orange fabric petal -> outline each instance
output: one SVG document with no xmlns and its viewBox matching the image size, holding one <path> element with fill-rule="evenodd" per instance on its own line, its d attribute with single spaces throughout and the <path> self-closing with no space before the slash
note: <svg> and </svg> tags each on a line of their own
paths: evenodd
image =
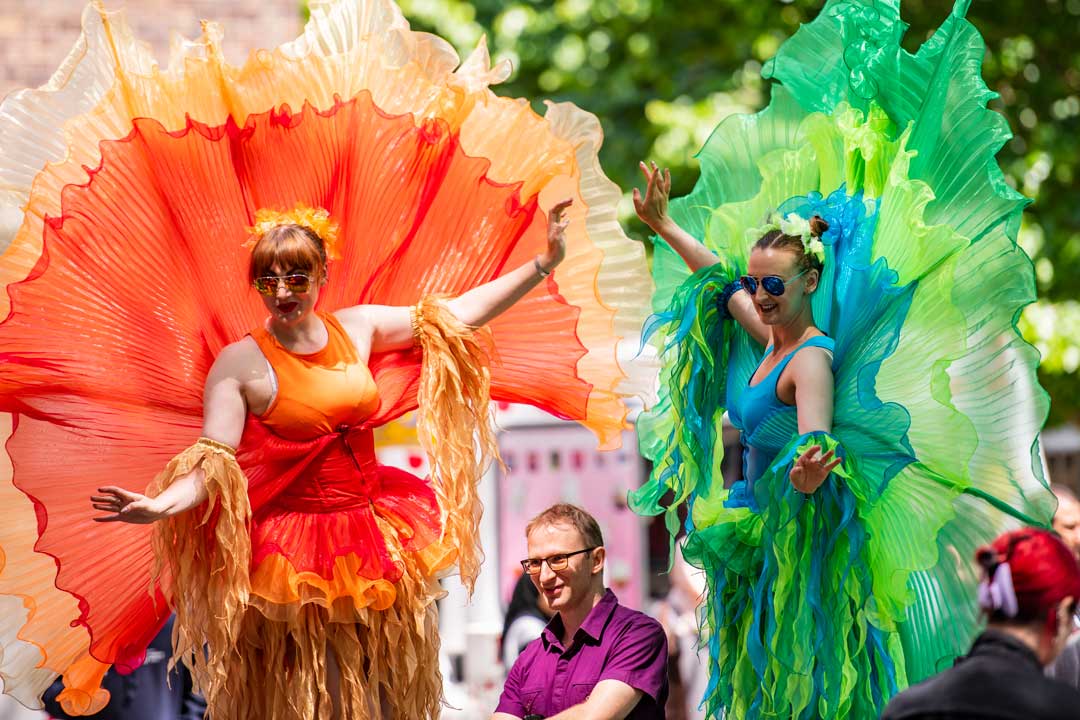
<svg viewBox="0 0 1080 720">
<path fill-rule="evenodd" d="M 26 206 L 22 228 L 0 257 L 0 321 L 0 362 L 17 370 L 0 378 L 0 409 L 24 413 L 9 448 L 17 469 L 11 496 L 23 502 L 18 522 L 0 531 L 0 547 L 20 573 L 0 572 L 0 593 L 26 600 L 27 622 L 14 641 L 0 634 L 8 659 L 43 653 L 47 669 L 60 670 L 84 656 L 92 629 L 94 654 L 102 661 L 136 662 L 161 610 L 142 585 L 150 566 L 145 529 L 95 525 L 85 498 L 95 487 L 124 478 L 149 478 L 199 431 L 202 380 L 216 352 L 262 319 L 262 306 L 244 283 L 247 256 L 236 251 L 258 205 L 337 202 L 352 228 L 353 257 L 335 265 L 323 310 L 354 302 L 413 302 L 424 292 L 455 293 L 529 260 L 544 244 L 544 211 L 562 197 L 573 196 L 566 264 L 491 327 L 497 348 L 491 383 L 495 398 L 529 402 L 586 423 L 607 447 L 616 444 L 626 411 L 621 395 L 633 387 L 616 361 L 617 333 L 634 333 L 647 311 L 647 272 L 640 246 L 627 242 L 614 217 L 620 195 L 596 164 L 601 135 L 595 118 L 569 105 L 552 106 L 542 119 L 523 102 L 496 97 L 487 86 L 507 77 L 506 65 L 492 67 L 483 45 L 462 64 L 443 40 L 412 30 L 389 0 L 341 0 L 314 4 L 303 37 L 276 50 L 255 52 L 239 69 L 223 63 L 213 23 L 196 42 L 178 43 L 168 67 L 160 69 L 119 17 L 88 7 L 79 44 L 46 87 L 8 96 L 0 107 L 0 122 L 8 140 L 0 167 L 0 210 Z M 408 353 L 372 358 L 384 396 L 384 419 L 414 406 L 419 380 L 418 357 Z M 457 549 L 434 543 L 422 552 L 440 567 Z M 101 568 L 102 547 L 127 559 L 123 567 Z M 33 668 L 19 659 L 11 677 L 31 677 Z M 55 457 L 85 459 L 55 470 Z M 39 502 L 35 510 L 16 486 Z M 35 554 L 38 517 L 43 531 Z"/>
<path fill-rule="evenodd" d="M 383 111 L 439 120 L 453 132 L 460 130 L 464 152 L 489 160 L 488 176 L 497 183 L 522 183 L 525 198 L 542 189 L 541 207 L 545 209 L 564 196 L 576 197 L 568 238 L 568 261 L 558 272 L 565 298 L 582 311 L 577 333 L 587 352 L 577 371 L 595 389 L 583 418 L 607 447 L 617 444 L 625 411 L 615 391 L 640 390 L 641 382 L 627 384 L 616 359 L 615 332 L 635 334 L 647 312 L 647 292 L 627 293 L 627 288 L 649 287 L 642 246 L 628 242 L 614 218 L 619 194 L 595 162 L 601 135 L 595 118 L 566 103 L 550 108 L 546 119 L 534 114 L 526 101 L 496 97 L 487 87 L 509 74 L 505 64 L 492 68 L 483 43 L 460 67 L 451 46 L 434 36 L 411 32 L 397 7 L 385 0 L 333 2 L 312 6 L 312 18 L 300 39 L 276 50 L 255 52 L 241 68 L 224 63 L 220 50 L 220 28 L 209 22 L 198 40 L 179 44 L 167 68 L 159 69 L 119 16 L 88 8 L 84 16 L 84 35 L 56 78 L 45 87 L 10 98 L 0 115 L 19 117 L 12 134 L 43 147 L 41 161 L 53 160 L 34 180 L 23 227 L 0 263 L 0 287 L 24 277 L 39 254 L 45 217 L 59 215 L 61 188 L 86 181 L 86 168 L 99 165 L 101 141 L 126 137 L 137 117 L 153 118 L 169 130 L 183 130 L 189 119 L 216 126 L 231 117 L 237 124 L 277 106 L 331 108 L 337 97 L 350 98 L 366 90 Z M 0 318 L 6 313 L 7 296 L 0 292 Z M 18 183 L 27 185 L 25 169 L 19 168 Z M 618 302 L 597 302 L 597 292 Z M 50 119 L 39 124 L 23 120 L 28 117 Z M 501 321 L 512 326 L 514 316 Z"/>
</svg>

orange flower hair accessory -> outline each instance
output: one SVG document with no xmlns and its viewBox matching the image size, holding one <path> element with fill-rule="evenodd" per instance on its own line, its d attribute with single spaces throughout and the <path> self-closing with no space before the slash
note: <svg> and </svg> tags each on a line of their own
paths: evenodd
<svg viewBox="0 0 1080 720">
<path fill-rule="evenodd" d="M 301 226 L 313 232 L 322 240 L 328 260 L 337 260 L 341 257 L 338 251 L 339 223 L 330 217 L 329 212 L 322 208 L 311 208 L 299 203 L 290 211 L 283 212 L 267 208 L 257 210 L 255 216 L 255 224 L 247 229 L 251 236 L 243 245 L 251 251 L 263 234 L 276 227 L 289 224 Z"/>
</svg>

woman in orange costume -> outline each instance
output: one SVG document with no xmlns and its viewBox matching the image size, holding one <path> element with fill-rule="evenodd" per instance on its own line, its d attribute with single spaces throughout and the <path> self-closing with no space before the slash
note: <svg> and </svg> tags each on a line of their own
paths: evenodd
<svg viewBox="0 0 1080 720">
<path fill-rule="evenodd" d="M 471 472 L 444 467 L 440 494 L 467 498 L 443 531 L 437 490 L 413 475 L 377 464 L 369 419 L 379 407 L 379 394 L 367 364 L 369 355 L 420 347 L 437 382 L 427 403 L 444 405 L 444 419 L 459 422 L 431 429 L 462 458 L 470 456 L 474 429 L 479 432 L 484 455 L 496 453 L 487 418 L 488 381 L 483 350 L 471 330 L 486 324 L 547 277 L 565 256 L 566 199 L 549 211 L 547 250 L 517 269 L 444 303 L 429 297 L 413 307 L 353 306 L 329 314 L 314 311 L 338 234 L 324 211 L 300 208 L 290 213 L 259 212 L 249 275 L 270 315 L 264 326 L 223 349 L 212 366 L 205 385 L 203 437 L 171 461 L 150 496 L 108 485 L 91 498 L 99 522 L 163 523 L 156 536 L 158 552 L 169 561 L 179 622 L 175 653 L 193 666 L 214 717 L 325 717 L 361 717 L 380 700 L 397 717 L 435 717 L 441 692 L 431 611 L 439 590 L 432 578 L 452 562 L 473 566 Z M 391 659 L 403 650 L 419 664 L 415 669 Z M 372 696 L 382 680 L 391 692 Z M 190 512 L 213 498 L 206 512 Z"/>
<path fill-rule="evenodd" d="M 589 426 L 609 448 L 624 429 L 626 376 L 616 362 L 617 329 L 639 327 L 647 296 L 634 290 L 646 281 L 640 247 L 626 241 L 614 218 L 620 195 L 595 162 L 601 136 L 595 118 L 566 103 L 537 116 L 527 102 L 497 96 L 487 87 L 506 76 L 481 47 L 463 63 L 440 39 L 412 31 L 388 0 L 312 1 L 310 23 L 299 39 L 236 68 L 224 63 L 212 24 L 198 42 L 180 43 L 170 67 L 157 69 L 119 19 L 92 7 L 84 16 L 84 37 L 47 87 L 11 94 L 0 106 L 0 129 L 15 150 L 0 157 L 0 177 L 22 177 L 24 222 L 0 259 L 0 434 L 7 452 L 0 456 L 0 675 L 5 691 L 32 705 L 59 673 L 65 678 L 60 700 L 70 714 L 92 714 L 109 699 L 98 683 L 108 667 L 135 668 L 173 605 L 178 616 L 175 650 L 194 670 L 216 718 L 316 718 L 369 716 L 381 701 L 395 717 L 430 718 L 439 702 L 432 578 L 456 563 L 467 586 L 478 570 L 476 481 L 492 440 L 485 430 L 487 396 L 534 405 Z M 373 464 L 368 430 L 415 408 L 432 469 L 431 484 Z M 107 514 L 150 520 L 163 508 L 197 507 L 152 524 L 98 523 L 88 496 Z M 543 279 L 561 253 L 549 243 L 547 216 L 562 206 L 567 261 Z M 144 503 L 126 493 L 159 474 Z M 332 217 L 340 238 L 312 260 L 315 238 L 333 241 Z M 252 224 L 260 241 L 253 254 L 242 247 Z M 467 327 L 495 317 L 481 333 Z"/>
</svg>

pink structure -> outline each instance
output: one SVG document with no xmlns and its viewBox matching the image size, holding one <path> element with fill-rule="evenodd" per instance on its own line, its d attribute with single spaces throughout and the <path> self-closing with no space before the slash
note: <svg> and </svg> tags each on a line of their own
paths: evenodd
<svg viewBox="0 0 1080 720">
<path fill-rule="evenodd" d="M 527 556 L 524 529 L 529 520 L 545 508 L 557 502 L 568 502 L 579 505 L 596 517 L 603 533 L 607 551 L 606 584 L 615 591 L 622 603 L 641 610 L 647 599 L 647 521 L 633 513 L 626 505 L 627 492 L 641 485 L 645 471 L 643 461 L 636 451 L 636 436 L 630 431 L 624 433 L 622 449 L 610 452 L 598 452 L 594 434 L 576 424 L 550 421 L 542 425 L 512 427 L 499 434 L 499 445 L 509 472 L 499 474 L 497 503 L 499 586 L 504 605 L 522 571 L 518 561 Z"/>
</svg>

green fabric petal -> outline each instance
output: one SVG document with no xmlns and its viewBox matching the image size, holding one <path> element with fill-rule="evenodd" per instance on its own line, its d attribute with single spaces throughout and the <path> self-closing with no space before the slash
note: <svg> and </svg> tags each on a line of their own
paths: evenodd
<svg viewBox="0 0 1080 720">
<path fill-rule="evenodd" d="M 846 452 L 847 478 L 833 474 L 822 497 L 801 505 L 792 495 L 784 460 L 798 436 L 795 409 L 767 417 L 744 442 L 780 458 L 765 475 L 723 491 L 717 433 L 682 428 L 687 414 L 717 419 L 745 386 L 762 352 L 745 333 L 726 322 L 684 333 L 671 320 L 689 306 L 708 308 L 707 288 L 692 282 L 682 261 L 660 242 L 654 259 L 654 308 L 668 319 L 656 325 L 655 341 L 665 348 L 660 403 L 639 427 L 644 454 L 653 459 L 679 458 L 653 476 L 647 499 L 678 529 L 675 506 L 660 507 L 665 491 L 691 505 L 687 556 L 707 570 L 710 592 L 705 625 L 714 673 L 707 700 L 710 711 L 736 717 L 873 717 L 895 689 L 939 671 L 966 649 L 976 628 L 974 548 L 1017 524 L 1047 524 L 1053 509 L 1036 442 L 1049 402 L 1036 380 L 1037 355 L 1015 327 L 1021 309 L 1035 298 L 1031 263 L 1014 241 L 1025 199 L 1006 186 L 993 155 L 1010 136 L 1003 118 L 985 107 L 991 95 L 979 75 L 984 46 L 961 3 L 915 55 L 903 50 L 898 0 L 829 0 L 819 17 L 799 30 L 763 70 L 774 82 L 771 106 L 756 115 L 730 118 L 719 126 L 701 152 L 702 177 L 691 195 L 671 203 L 674 219 L 719 255 L 726 278 L 745 268 L 749 250 L 744 235 L 773 211 L 830 218 L 824 273 L 813 301 L 815 322 L 835 340 L 833 434 Z M 685 390 L 700 371 L 726 388 L 694 387 L 707 404 L 696 409 Z M 834 596 L 815 594 L 814 582 L 831 584 Z M 827 638 L 808 647 L 803 637 L 824 630 Z M 846 537 L 821 544 L 839 524 Z M 681 439 L 673 454 L 669 438 Z"/>
</svg>

